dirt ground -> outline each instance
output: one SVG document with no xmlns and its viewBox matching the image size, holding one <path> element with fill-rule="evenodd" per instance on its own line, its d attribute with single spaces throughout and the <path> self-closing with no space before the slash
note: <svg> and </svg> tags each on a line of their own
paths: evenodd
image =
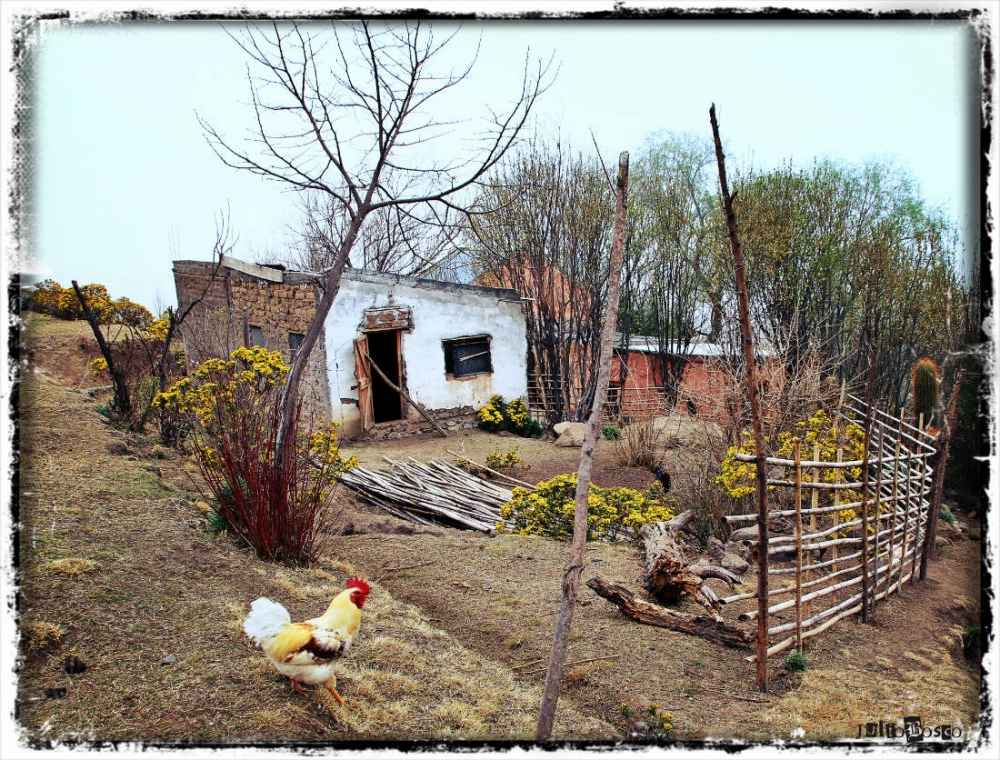
<svg viewBox="0 0 1000 760">
<path fill-rule="evenodd" d="M 111 430 L 96 411 L 103 398 L 84 368 L 94 350 L 80 324 L 35 320 L 22 355 L 18 622 L 22 633 L 16 717 L 23 741 L 43 744 L 54 739 L 221 742 L 486 741 L 531 740 L 570 546 L 549 539 L 484 534 L 445 528 L 415 528 L 359 503 L 344 489 L 339 494 L 337 528 L 316 568 L 294 570 L 262 562 L 226 534 L 210 535 L 188 461 L 148 439 Z M 653 704 L 673 714 L 671 740 L 844 742 L 856 739 L 861 725 L 919 715 L 925 726 L 960 726 L 964 739 L 974 735 L 980 721 L 980 667 L 962 654 L 961 633 L 980 620 L 980 541 L 958 540 L 942 549 L 927 578 L 880 605 L 868 625 L 850 618 L 820 636 L 806 651 L 807 671 L 790 674 L 779 656 L 770 662 L 770 693 L 758 693 L 747 651 L 725 648 L 692 636 L 634 623 L 582 584 L 563 678 L 556 734 L 562 740 L 645 742 L 651 737 L 635 734 L 635 717 Z M 287 605 L 294 617 L 312 617 L 355 571 L 374 581 L 360 640 L 340 672 L 341 693 L 354 709 L 345 712 L 320 695 L 294 695 L 243 635 L 240 625 L 251 601 L 262 593 Z M 367 467 L 385 466 L 382 457 L 429 459 L 455 451 L 481 462 L 489 451 L 516 447 L 528 466 L 515 475 L 531 483 L 576 468 L 579 452 L 545 442 L 473 433 L 444 440 L 434 437 L 347 447 Z M 594 542 L 588 548 L 582 583 L 596 574 L 640 590 L 642 547 Z M 599 485 L 646 488 L 652 478 L 646 470 L 618 467 L 610 442 L 600 442 L 594 479 Z M 62 663 L 72 654 L 89 663 L 84 674 L 66 675 Z M 45 698 L 53 686 L 68 689 L 64 699 Z"/>
</svg>

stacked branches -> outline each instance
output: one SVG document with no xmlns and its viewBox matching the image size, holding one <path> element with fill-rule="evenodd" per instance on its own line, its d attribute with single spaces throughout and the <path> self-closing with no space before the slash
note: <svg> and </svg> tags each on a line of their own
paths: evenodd
<svg viewBox="0 0 1000 760">
<path fill-rule="evenodd" d="M 443 460 L 432 460 L 424 464 L 410 457 L 408 460 L 387 460 L 392 468 L 388 470 L 370 470 L 358 467 L 341 475 L 341 482 L 368 502 L 399 518 L 422 524 L 438 523 L 443 525 L 487 532 L 495 528 L 500 519 L 500 507 L 512 499 L 513 495 L 510 490 L 483 480 Z"/>
</svg>

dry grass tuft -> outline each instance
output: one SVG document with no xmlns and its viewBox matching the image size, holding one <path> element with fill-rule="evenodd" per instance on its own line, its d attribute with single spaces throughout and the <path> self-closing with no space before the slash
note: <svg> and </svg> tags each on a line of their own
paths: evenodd
<svg viewBox="0 0 1000 760">
<path fill-rule="evenodd" d="M 940 650 L 907 651 L 894 659 L 879 658 L 878 662 L 890 673 L 885 674 L 840 663 L 835 666 L 808 669 L 803 675 L 801 686 L 760 715 L 772 725 L 787 725 L 790 731 L 798 727 L 804 730 L 804 740 L 843 740 L 857 738 L 857 724 L 872 720 L 887 719 L 901 721 L 904 715 L 921 715 L 924 725 L 962 725 L 965 737 L 977 722 L 979 685 L 971 675 L 963 671 L 958 678 L 949 652 Z"/>
<path fill-rule="evenodd" d="M 66 634 L 66 629 L 61 625 L 37 620 L 24 623 L 21 627 L 21 631 L 28 650 L 33 651 L 44 647 L 51 643 L 56 643 Z"/>
<path fill-rule="evenodd" d="M 94 571 L 99 568 L 99 564 L 95 561 L 88 559 L 70 557 L 51 561 L 44 563 L 44 568 L 47 572 L 55 574 L 73 577 L 78 577 L 85 573 Z"/>
</svg>

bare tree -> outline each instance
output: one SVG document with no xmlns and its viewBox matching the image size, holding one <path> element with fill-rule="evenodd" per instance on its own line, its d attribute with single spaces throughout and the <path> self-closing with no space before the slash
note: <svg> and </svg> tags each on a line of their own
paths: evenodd
<svg viewBox="0 0 1000 760">
<path fill-rule="evenodd" d="M 428 276 L 440 268 L 455 253 L 456 217 L 446 206 L 440 214 L 411 214 L 405 206 L 387 206 L 372 212 L 347 265 L 370 271 L 389 272 L 410 276 Z M 328 270 L 336 260 L 350 225 L 350 218 L 335 199 L 315 193 L 305 194 L 302 206 L 301 229 L 297 246 L 286 259 L 293 267 L 306 272 L 322 272 Z"/>
<path fill-rule="evenodd" d="M 629 156 L 627 152 L 620 153 L 616 189 L 615 219 L 609 270 L 609 286 L 603 314 L 599 353 L 599 369 L 581 452 L 575 501 L 573 537 L 570 564 L 563 579 L 561 600 L 536 732 L 536 740 L 547 741 L 551 734 L 558 697 L 559 687 L 585 553 L 588 519 L 588 503 L 594 454 L 600 428 L 602 411 L 610 382 L 611 366 L 616 318 L 618 310 L 627 207 Z"/>
<path fill-rule="evenodd" d="M 598 372 L 601 322 L 609 285 L 609 247 L 613 231 L 612 194 L 599 161 L 573 155 L 570 147 L 537 139 L 506 160 L 477 198 L 477 215 L 471 217 L 468 232 L 474 265 L 482 282 L 517 289 L 526 299 L 528 362 L 539 396 L 537 403 L 545 410 L 549 423 L 584 419 L 590 408 Z"/>
<path fill-rule="evenodd" d="M 293 358 L 282 405 L 282 422 L 275 449 L 273 476 L 280 486 L 294 449 L 294 423 L 301 377 L 338 291 L 343 271 L 369 217 L 383 210 L 406 209 L 410 215 L 436 217 L 440 208 L 459 208 L 457 194 L 479 182 L 514 143 L 538 98 L 550 84 L 551 60 L 532 69 L 526 59 L 520 91 L 506 111 L 493 111 L 470 152 L 445 162 L 428 161 L 425 144 L 446 134 L 453 125 L 435 118 L 430 110 L 440 96 L 465 80 L 475 61 L 459 71 L 434 72 L 433 65 L 454 34 L 437 41 L 432 29 L 423 23 L 375 24 L 364 21 L 356 24 L 333 23 L 323 35 L 300 23 L 274 24 L 266 30 L 251 25 L 234 38 L 259 75 L 249 75 L 255 135 L 247 144 L 225 139 L 211 124 L 198 117 L 216 154 L 226 165 L 284 183 L 299 191 L 315 191 L 335 205 L 343 217 L 343 234 L 334 238 L 338 246 L 334 260 L 317 277 L 323 293 L 301 345 Z M 272 503 L 271 508 L 282 511 L 288 505 Z M 270 489 L 281 498 L 285 488 Z"/>
</svg>

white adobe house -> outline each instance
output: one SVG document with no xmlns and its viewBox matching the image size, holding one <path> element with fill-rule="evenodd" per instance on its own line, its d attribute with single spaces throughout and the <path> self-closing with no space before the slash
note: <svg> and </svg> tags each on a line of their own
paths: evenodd
<svg viewBox="0 0 1000 760">
<path fill-rule="evenodd" d="M 395 437 L 433 429 L 422 411 L 447 430 L 477 425 L 475 413 L 496 393 L 509 400 L 527 395 L 527 355 L 526 322 L 517 290 L 450 283 L 391 274 L 346 269 L 320 339 L 310 357 L 302 395 L 312 414 L 342 423 L 341 437 Z M 251 264 L 224 256 L 220 272 L 212 279 L 212 263 L 177 260 L 173 266 L 181 309 L 208 287 L 204 308 L 191 313 L 195 323 L 221 311 L 230 313 L 230 322 L 242 323 L 242 342 L 281 349 L 288 359 L 298 347 L 315 311 L 320 292 L 313 275 Z M 215 348 L 215 355 L 225 355 L 225 348 Z"/>
</svg>

